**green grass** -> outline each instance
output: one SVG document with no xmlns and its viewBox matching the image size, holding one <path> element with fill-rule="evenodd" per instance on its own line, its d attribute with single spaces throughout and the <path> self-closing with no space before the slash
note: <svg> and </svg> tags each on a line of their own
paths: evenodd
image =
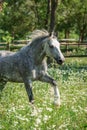
<svg viewBox="0 0 87 130">
<path fill-rule="evenodd" d="M 72 56 L 79 55 L 77 56 L 82 55 L 87 55 L 87 50 L 86 45 L 83 46 L 79 46 L 79 47 L 75 45 L 70 44 L 72 45 L 68 46 L 68 51 L 65 45 L 64 47 L 62 44 L 61 49 L 62 51 L 65 56 L 67 55 L 68 56 Z"/>
<path fill-rule="evenodd" d="M 70 58 L 71 59 L 66 59 L 66 63 L 64 65 L 60 67 L 56 66 L 55 68 L 49 68 L 49 71 L 48 69 L 49 74 L 55 78 L 58 84 L 61 96 L 61 103 L 62 103 L 60 108 L 54 106 L 53 101 L 53 91 L 52 87 L 48 84 L 39 82 L 34 82 L 33 85 L 33 89 L 35 98 L 35 102 L 33 106 L 28 102 L 28 98 L 23 84 L 12 83 L 8 83 L 3 91 L 0 96 L 0 130 L 87 130 L 87 58 L 81 58 L 77 59 L 77 58 L 72 59 Z"/>
</svg>

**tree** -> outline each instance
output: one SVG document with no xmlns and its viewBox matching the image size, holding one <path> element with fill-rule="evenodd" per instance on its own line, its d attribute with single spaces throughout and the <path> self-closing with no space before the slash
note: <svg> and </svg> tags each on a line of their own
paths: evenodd
<svg viewBox="0 0 87 130">
<path fill-rule="evenodd" d="M 61 2 L 57 11 L 58 12 L 57 17 L 57 21 L 58 21 L 56 26 L 56 30 L 60 31 L 61 33 L 61 31 L 64 32 L 64 38 L 69 38 L 70 32 L 70 31 L 74 29 L 74 27 L 75 21 L 73 15 L 74 17 L 74 8 L 72 2 L 73 1 L 64 0 L 62 1 Z"/>
<path fill-rule="evenodd" d="M 47 0 L 47 3 L 46 0 L 40 1 L 34 0 L 35 4 L 33 5 L 35 5 L 33 9 L 34 9 L 35 15 L 37 20 L 37 24 L 39 28 L 44 28 L 50 31 L 51 32 L 55 31 L 54 30 L 55 24 L 55 15 L 58 2 L 58 0 Z"/>
<path fill-rule="evenodd" d="M 29 33 L 29 29 L 30 31 L 33 30 L 33 25 L 35 24 L 34 20 L 35 18 L 34 14 L 31 9 L 32 3 L 31 1 L 25 0 L 26 1 L 18 0 L 20 1 L 14 0 L 6 0 L 6 4 L 7 4 L 5 8 L 3 9 L 3 13 L 0 17 L 1 17 L 0 22 L 0 28 L 5 31 L 8 31 L 12 36 L 12 37 L 17 38 L 21 37 L 20 38 L 25 36 L 28 31 Z"/>
<path fill-rule="evenodd" d="M 61 32 L 63 33 L 65 38 L 69 38 L 72 31 L 74 31 L 75 34 L 79 35 L 80 42 L 81 40 L 82 42 L 84 38 L 85 39 L 87 35 L 87 0 L 82 1 L 82 0 L 43 0 L 44 1 L 36 0 L 24 0 L 26 1 L 20 0 L 4 0 L 2 11 L 0 13 L 0 30 L 7 31 L 10 35 L 11 36 L 17 39 L 21 38 L 25 38 L 26 34 L 30 31 L 30 32 L 37 28 L 40 29 L 44 28 L 51 32 L 55 31 L 57 32 Z"/>
<path fill-rule="evenodd" d="M 82 42 L 83 42 L 84 38 L 85 39 L 87 35 L 87 1 L 85 0 L 84 1 L 80 1 L 77 6 L 76 8 L 75 15 L 75 19 L 77 31 L 76 32 L 78 33 L 79 37 L 79 41 Z"/>
<path fill-rule="evenodd" d="M 0 13 L 2 11 L 3 1 L 4 0 L 0 0 Z"/>
<path fill-rule="evenodd" d="M 73 1 L 67 0 L 62 0 L 59 6 L 58 7 L 58 11 L 57 9 L 58 15 L 57 13 L 57 18 L 58 24 L 57 22 L 56 30 L 58 30 L 64 32 L 65 35 L 64 38 L 69 38 L 69 35 L 72 30 L 75 31 L 73 32 L 79 35 L 79 37 L 80 41 L 84 41 L 83 40 L 87 34 L 87 0 L 82 1 L 80 0 L 71 0 Z"/>
<path fill-rule="evenodd" d="M 34 13 L 35 15 L 35 28 L 42 29 L 42 28 L 46 28 L 46 22 L 45 24 L 46 19 L 46 15 L 47 5 L 46 0 L 41 1 L 37 0 L 33 0 L 34 3 L 31 9 Z"/>
<path fill-rule="evenodd" d="M 58 0 L 51 0 L 51 10 L 50 23 L 50 33 L 54 31 L 55 25 L 55 14 L 58 3 Z"/>
</svg>

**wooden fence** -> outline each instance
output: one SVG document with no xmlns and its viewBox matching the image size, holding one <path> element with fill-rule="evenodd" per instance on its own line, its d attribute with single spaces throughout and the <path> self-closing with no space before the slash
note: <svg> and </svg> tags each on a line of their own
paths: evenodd
<svg viewBox="0 0 87 130">
<path fill-rule="evenodd" d="M 71 40 L 66 39 L 64 40 L 60 40 L 61 46 L 62 51 L 64 52 L 64 56 L 69 58 L 70 57 L 87 57 L 87 42 L 83 43 L 78 43 L 78 41 L 76 41 L 72 39 L 73 40 L 69 39 Z M 15 39 L 14 43 L 10 44 L 10 50 L 20 49 L 22 47 L 26 45 L 29 41 L 30 40 L 18 40 L 16 41 Z M 0 50 L 4 49 L 5 51 L 7 48 L 7 43 L 3 42 L 1 43 L 0 44 Z M 74 50 L 76 50 L 78 52 L 79 49 L 83 49 L 82 48 L 85 50 L 84 54 L 81 53 L 81 54 L 76 53 L 78 54 L 75 53 L 74 55 Z"/>
<path fill-rule="evenodd" d="M 65 57 L 69 57 L 67 58 L 72 57 L 87 57 L 87 43 L 63 43 L 62 41 L 61 45 L 61 49 L 62 47 L 64 51 L 65 49 Z M 78 52 L 79 48 L 81 53 L 82 50 L 83 48 L 84 54 L 78 54 Z M 74 50 L 78 51 L 77 52 L 77 54 L 74 54 Z M 72 54 L 70 54 L 71 51 Z"/>
</svg>

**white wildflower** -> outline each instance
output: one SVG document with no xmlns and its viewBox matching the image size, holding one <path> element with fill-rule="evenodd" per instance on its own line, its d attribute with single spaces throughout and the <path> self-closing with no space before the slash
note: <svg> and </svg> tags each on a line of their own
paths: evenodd
<svg viewBox="0 0 87 130">
<path fill-rule="evenodd" d="M 38 115 L 38 111 L 35 107 L 32 111 L 31 116 L 37 116 Z"/>
<path fill-rule="evenodd" d="M 78 111 L 74 106 L 70 107 L 72 108 L 73 112 L 78 112 Z"/>
<path fill-rule="evenodd" d="M 14 126 L 15 126 L 19 123 L 17 121 L 14 121 Z"/>
<path fill-rule="evenodd" d="M 44 108 L 38 108 L 38 112 L 41 113 L 43 109 Z"/>
<path fill-rule="evenodd" d="M 46 123 L 47 119 L 48 121 L 50 117 L 51 119 L 51 116 L 49 116 L 45 115 L 43 118 L 44 123 Z"/>
<path fill-rule="evenodd" d="M 15 112 L 16 111 L 15 107 L 12 107 L 12 108 L 7 111 L 9 112 Z"/>
<path fill-rule="evenodd" d="M 29 121 L 28 118 L 23 117 L 20 115 L 15 117 L 23 121 L 27 121 L 28 122 Z"/>
<path fill-rule="evenodd" d="M 87 106 L 84 110 L 87 114 Z"/>
<path fill-rule="evenodd" d="M 57 125 L 52 125 L 53 130 L 56 126 Z"/>
<path fill-rule="evenodd" d="M 48 108 L 47 106 L 46 110 L 49 110 L 47 111 L 52 112 L 53 109 L 52 108 Z"/>
<path fill-rule="evenodd" d="M 41 123 L 41 119 L 39 117 L 38 119 L 37 117 L 36 122 L 37 125 Z"/>
<path fill-rule="evenodd" d="M 59 129 L 63 130 L 61 129 L 65 128 L 64 129 L 68 127 L 67 126 L 68 124 L 64 122 L 62 125 L 60 125 Z M 68 129 L 66 129 L 66 130 L 67 130 Z"/>
</svg>

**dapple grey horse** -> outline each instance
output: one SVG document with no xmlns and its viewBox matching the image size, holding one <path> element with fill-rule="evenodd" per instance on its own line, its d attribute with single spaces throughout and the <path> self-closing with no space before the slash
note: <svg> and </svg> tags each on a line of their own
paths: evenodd
<svg viewBox="0 0 87 130">
<path fill-rule="evenodd" d="M 19 51 L 15 53 L 9 52 L 3 54 L 2 52 L 0 55 L 0 85 L 1 89 L 3 89 L 5 85 L 9 80 L 9 82 L 13 82 L 24 83 L 25 85 L 25 86 L 28 96 L 30 102 L 33 103 L 34 99 L 32 89 L 32 81 L 38 80 L 44 82 L 50 83 L 53 86 L 54 90 L 54 102 L 56 105 L 60 105 L 60 96 L 56 81 L 51 77 L 48 75 L 47 70 L 47 66 L 46 57 L 53 57 L 56 61 L 57 63 L 61 65 L 64 61 L 65 60 L 63 55 L 61 52 L 60 48 L 60 44 L 57 39 L 54 35 L 48 35 L 50 34 L 46 31 L 42 31 L 38 30 L 36 31 L 34 31 L 31 36 L 32 39 L 30 43 L 24 47 Z"/>
<path fill-rule="evenodd" d="M 0 58 L 2 58 L 3 57 L 11 54 L 15 52 L 7 51 L 0 51 Z"/>
</svg>

